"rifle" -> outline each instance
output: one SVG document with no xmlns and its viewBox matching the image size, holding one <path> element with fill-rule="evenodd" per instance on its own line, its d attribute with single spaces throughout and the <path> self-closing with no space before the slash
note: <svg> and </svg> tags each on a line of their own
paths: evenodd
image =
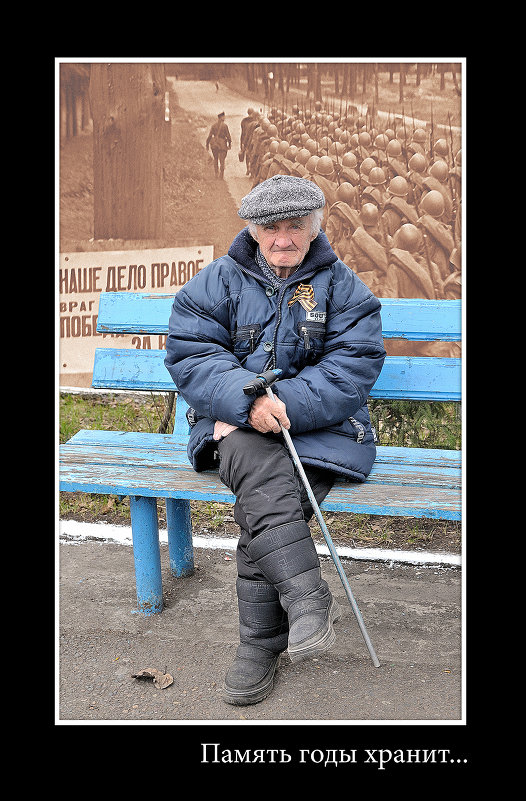
<svg viewBox="0 0 526 801">
<path fill-rule="evenodd" d="M 433 114 L 433 107 L 431 102 L 431 129 L 430 146 L 430 150 L 429 155 L 430 161 L 433 157 L 433 143 L 434 135 Z"/>
<path fill-rule="evenodd" d="M 407 171 L 409 172 L 408 160 L 407 153 L 407 141 L 406 130 L 405 115 L 404 106 L 402 110 L 404 129 L 404 151 Z"/>
</svg>

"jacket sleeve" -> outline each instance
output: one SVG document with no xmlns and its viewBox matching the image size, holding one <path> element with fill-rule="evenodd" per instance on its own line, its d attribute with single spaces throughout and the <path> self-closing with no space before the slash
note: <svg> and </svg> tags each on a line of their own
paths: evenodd
<svg viewBox="0 0 526 801">
<path fill-rule="evenodd" d="M 243 387 L 254 375 L 242 367 L 232 351 L 229 318 L 230 300 L 227 289 L 217 271 L 204 269 L 179 290 L 175 296 L 169 322 L 169 331 L 166 343 L 167 354 L 164 362 L 177 387 L 187 402 L 201 416 L 243 427 L 249 428 L 248 415 L 252 398 L 243 394 Z"/>
<path fill-rule="evenodd" d="M 294 378 L 280 380 L 274 384 L 275 392 L 286 405 L 288 416 L 291 422 L 291 434 L 327 427 L 342 422 L 355 414 L 366 402 L 368 396 L 380 373 L 386 354 L 383 343 L 380 311 L 381 303 L 354 273 L 345 266 L 345 271 L 339 271 L 337 280 L 332 285 L 329 299 L 324 350 L 316 364 L 304 367 Z"/>
</svg>

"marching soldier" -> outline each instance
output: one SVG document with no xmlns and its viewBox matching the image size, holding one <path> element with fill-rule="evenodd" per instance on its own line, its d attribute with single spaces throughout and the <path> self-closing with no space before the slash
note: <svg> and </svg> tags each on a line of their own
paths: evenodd
<svg viewBox="0 0 526 801">
<path fill-rule="evenodd" d="M 325 232 L 333 249 L 342 261 L 349 264 L 351 247 L 350 240 L 356 228 L 362 225 L 359 212 L 357 211 L 358 197 L 357 188 L 345 181 L 338 188 L 336 193 L 337 199 L 330 207 L 325 228 Z"/>
<path fill-rule="evenodd" d="M 419 252 L 422 247 L 422 236 L 417 227 L 411 224 L 405 224 L 396 231 L 393 244 L 388 253 L 389 263 L 386 283 L 381 287 L 385 297 L 412 298 L 424 298 L 433 299 L 440 296 L 436 291 L 429 265 Z M 431 269 L 436 268 L 436 265 L 431 265 Z"/>
<path fill-rule="evenodd" d="M 381 211 L 389 196 L 386 191 L 386 178 L 384 170 L 380 167 L 374 167 L 369 171 L 367 186 L 363 189 L 362 196 L 362 201 L 375 203 Z"/>
<path fill-rule="evenodd" d="M 423 181 L 427 173 L 427 161 L 424 155 L 418 153 L 411 156 L 408 163 L 409 171 L 406 176 L 410 187 L 410 193 L 407 200 L 417 206 L 423 193 L 426 191 L 423 186 Z"/>
<path fill-rule="evenodd" d="M 225 122 L 225 112 L 219 113 L 217 122 L 212 125 L 206 141 L 206 147 L 207 151 L 211 149 L 214 161 L 215 177 L 223 178 L 226 155 L 232 144 L 229 129 Z"/>
<path fill-rule="evenodd" d="M 441 221 L 444 210 L 444 202 L 442 194 L 436 190 L 431 190 L 422 197 L 419 207 L 420 216 L 417 223 L 423 235 L 425 252 L 429 260 L 437 265 L 441 281 L 445 281 L 451 273 L 450 266 L 450 256 L 455 244 L 450 228 Z"/>
<path fill-rule="evenodd" d="M 357 227 L 351 237 L 350 248 L 349 266 L 358 273 L 359 277 L 375 292 L 374 287 L 379 287 L 384 283 L 387 272 L 388 262 L 383 236 L 379 226 L 379 214 L 378 209 L 373 203 L 365 203 L 362 207 L 360 215 L 361 226 Z"/>
<path fill-rule="evenodd" d="M 383 207 L 382 214 L 382 220 L 387 233 L 392 237 L 395 233 L 403 224 L 408 223 L 416 224 L 418 218 L 418 214 L 413 206 L 408 203 L 407 199 L 409 192 L 409 186 L 405 178 L 401 176 L 396 176 L 390 180 L 388 188 L 388 197 Z"/>
<path fill-rule="evenodd" d="M 327 155 L 320 157 L 316 164 L 315 172 L 311 180 L 319 186 L 326 199 L 326 203 L 323 214 L 322 227 L 325 228 L 329 208 L 337 199 L 336 194 L 338 186 L 338 179 L 334 163 L 331 157 Z"/>
<path fill-rule="evenodd" d="M 447 163 L 442 160 L 436 160 L 430 166 L 428 172 L 430 173 L 421 181 L 425 190 L 437 190 L 442 194 L 444 201 L 444 212 L 441 218 L 442 222 L 449 224 L 453 221 L 454 211 L 452 195 L 448 184 L 449 174 Z"/>
<path fill-rule="evenodd" d="M 249 107 L 247 110 L 247 116 L 242 119 L 240 125 L 241 129 L 240 140 L 240 160 L 244 161 L 247 147 L 253 129 L 257 123 L 256 113 L 253 108 Z"/>
<path fill-rule="evenodd" d="M 397 175 L 407 178 L 408 172 L 407 166 L 403 161 L 402 147 L 399 141 L 393 138 L 388 143 L 386 149 L 385 161 L 381 165 L 385 172 L 388 179 L 396 176 Z"/>
</svg>

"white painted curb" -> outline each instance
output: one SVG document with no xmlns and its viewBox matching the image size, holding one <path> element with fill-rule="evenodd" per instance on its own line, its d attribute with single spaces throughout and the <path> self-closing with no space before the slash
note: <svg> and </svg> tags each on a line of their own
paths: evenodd
<svg viewBox="0 0 526 801">
<path fill-rule="evenodd" d="M 390 550 L 371 548 L 355 548 L 338 546 L 336 550 L 340 558 L 348 558 L 356 560 L 375 561 L 394 563 L 404 563 L 425 566 L 461 567 L 461 556 L 456 554 L 422 551 Z M 84 523 L 72 520 L 60 520 L 59 525 L 59 540 L 61 544 L 77 544 L 90 540 L 100 540 L 111 544 L 132 545 L 132 527 L 99 523 Z M 225 538 L 202 536 L 193 537 L 193 546 L 198 549 L 223 549 L 234 557 L 238 539 L 233 537 Z M 320 556 L 331 556 L 327 545 L 316 545 L 317 551 Z M 159 529 L 159 539 L 161 544 L 166 544 L 168 540 L 166 529 Z"/>
</svg>

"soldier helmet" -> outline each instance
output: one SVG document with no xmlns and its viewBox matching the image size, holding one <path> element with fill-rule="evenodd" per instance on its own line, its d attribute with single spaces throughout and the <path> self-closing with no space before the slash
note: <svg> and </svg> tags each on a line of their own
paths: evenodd
<svg viewBox="0 0 526 801">
<path fill-rule="evenodd" d="M 368 175 L 368 181 L 370 185 L 375 186 L 383 184 L 386 182 L 386 178 L 384 170 L 380 167 L 374 166 L 370 171 Z"/>
<path fill-rule="evenodd" d="M 438 160 L 433 163 L 429 169 L 429 173 L 437 180 L 443 183 L 448 180 L 448 166 L 446 162 L 442 160 Z"/>
<path fill-rule="evenodd" d="M 445 205 L 442 194 L 437 190 L 431 190 L 424 195 L 420 201 L 419 208 L 421 212 L 426 213 L 435 218 L 441 217 L 444 212 Z"/>
<path fill-rule="evenodd" d="M 269 148 L 268 148 L 270 153 L 276 153 L 278 152 L 279 142 L 277 139 L 273 139 L 269 144 Z"/>
<path fill-rule="evenodd" d="M 386 136 L 387 136 L 389 141 L 395 138 L 395 132 L 393 129 L 389 128 L 384 131 L 384 132 Z"/>
<path fill-rule="evenodd" d="M 284 155 L 288 149 L 289 147 L 289 142 L 286 140 L 281 140 L 279 144 L 278 151 L 279 153 Z"/>
<path fill-rule="evenodd" d="M 268 127 L 267 125 L 266 131 L 267 135 L 273 137 L 277 137 L 278 135 L 278 129 L 276 125 L 272 124 L 271 123 Z"/>
<path fill-rule="evenodd" d="M 380 149 L 384 149 L 385 150 L 389 142 L 388 138 L 385 134 L 381 133 L 376 136 L 376 137 L 374 141 L 375 146 Z"/>
<path fill-rule="evenodd" d="M 305 165 L 306 170 L 312 173 L 316 172 L 316 165 L 319 160 L 319 156 L 312 154 L 308 160 Z"/>
<path fill-rule="evenodd" d="M 409 169 L 416 172 L 423 173 L 426 169 L 427 163 L 425 157 L 419 153 L 415 153 L 410 158 L 408 163 Z"/>
<path fill-rule="evenodd" d="M 404 197 L 408 195 L 409 191 L 409 187 L 407 182 L 405 178 L 401 176 L 396 176 L 391 179 L 388 188 L 389 192 L 393 195 L 399 197 Z"/>
<path fill-rule="evenodd" d="M 412 137 L 412 141 L 416 142 L 420 144 L 425 144 L 427 138 L 426 134 L 424 130 L 420 128 L 417 128 L 413 133 Z"/>
<path fill-rule="evenodd" d="M 446 157 L 448 154 L 448 148 L 447 141 L 443 138 L 437 140 L 434 145 L 434 151 L 437 155 Z"/>
<path fill-rule="evenodd" d="M 371 137 L 368 131 L 361 131 L 358 137 L 359 141 L 359 144 L 364 147 L 369 147 L 371 144 Z"/>
<path fill-rule="evenodd" d="M 339 135 L 339 141 L 344 144 L 348 144 L 350 140 L 351 136 L 350 132 L 347 130 L 343 130 Z"/>
<path fill-rule="evenodd" d="M 354 153 L 350 151 L 343 155 L 342 160 L 342 165 L 349 168 L 354 169 L 357 164 L 357 159 Z"/>
<path fill-rule="evenodd" d="M 334 165 L 333 160 L 329 155 L 320 157 L 320 158 L 316 165 L 316 172 L 321 175 L 325 176 L 330 175 L 334 172 Z"/>
<path fill-rule="evenodd" d="M 392 157 L 399 157 L 402 153 L 402 147 L 399 141 L 393 138 L 388 142 L 386 150 L 387 154 Z"/>
<path fill-rule="evenodd" d="M 349 145 L 353 148 L 357 147 L 360 143 L 359 140 L 359 136 L 357 133 L 353 133 L 350 138 L 349 143 Z"/>
<path fill-rule="evenodd" d="M 361 163 L 360 168 L 360 172 L 367 176 L 370 172 L 372 168 L 376 167 L 376 163 L 372 157 L 366 157 Z"/>
<path fill-rule="evenodd" d="M 357 192 L 356 188 L 352 186 L 349 182 L 342 182 L 339 186 L 336 192 L 336 196 L 338 200 L 342 201 L 350 205 L 353 204 L 356 197 Z"/>
<path fill-rule="evenodd" d="M 421 235 L 417 227 L 413 224 L 407 223 L 399 227 L 393 236 L 393 244 L 394 246 L 408 251 L 412 253 L 418 250 L 422 243 Z"/>
<path fill-rule="evenodd" d="M 311 154 L 309 150 L 305 148 L 301 148 L 296 154 L 296 161 L 301 164 L 305 165 L 311 156 Z"/>
<path fill-rule="evenodd" d="M 378 223 L 379 215 L 379 211 L 376 205 L 372 203 L 366 203 L 362 206 L 360 214 L 360 218 L 363 224 L 367 226 L 373 226 Z"/>
<path fill-rule="evenodd" d="M 342 155 L 344 151 L 344 147 L 342 143 L 338 142 L 332 142 L 330 146 L 329 147 L 329 154 L 333 154 L 340 158 L 341 158 Z"/>
<path fill-rule="evenodd" d="M 288 160 L 293 161 L 296 159 L 296 155 L 299 151 L 299 149 L 296 145 L 292 145 L 286 150 L 285 154 L 285 158 L 290 159 Z"/>
<path fill-rule="evenodd" d="M 310 138 L 304 143 L 306 148 L 310 151 L 311 154 L 316 154 L 318 149 L 318 145 L 316 141 L 314 139 Z"/>
<path fill-rule="evenodd" d="M 319 143 L 321 149 L 328 149 L 332 141 L 330 137 L 325 135 L 320 138 Z"/>
</svg>

